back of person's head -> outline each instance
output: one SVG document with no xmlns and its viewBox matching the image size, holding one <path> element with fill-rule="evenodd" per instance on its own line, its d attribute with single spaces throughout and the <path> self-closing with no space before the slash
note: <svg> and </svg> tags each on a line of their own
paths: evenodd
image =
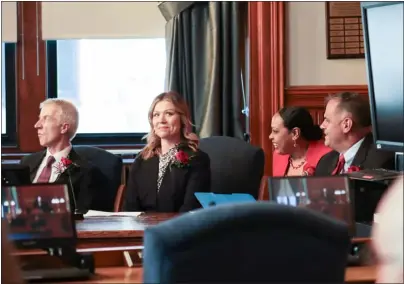
<svg viewBox="0 0 404 284">
<path fill-rule="evenodd" d="M 79 113 L 77 107 L 71 102 L 67 100 L 63 99 L 53 98 L 51 98 L 44 101 L 40 104 L 40 109 L 44 108 L 43 107 L 52 105 L 57 107 L 61 110 L 60 111 L 59 115 L 60 123 L 66 123 L 70 126 L 68 131 L 67 134 L 71 141 L 75 136 L 78 128 L 79 122 Z"/>
<path fill-rule="evenodd" d="M 403 242 L 404 242 L 403 238 L 404 222 L 403 217 L 404 213 L 403 206 L 403 176 L 402 176 L 396 180 L 388 190 L 380 202 L 376 211 L 372 234 L 372 244 L 375 250 L 376 258 L 378 261 L 378 268 L 377 283 L 403 283 L 403 271 L 404 267 L 403 258 L 404 251 Z"/>
<path fill-rule="evenodd" d="M 151 158 L 159 152 L 161 145 L 161 138 L 156 135 L 154 130 L 153 121 L 153 113 L 156 106 L 159 102 L 164 101 L 168 101 L 172 103 L 175 108 L 175 111 L 180 115 L 181 119 L 181 131 L 180 129 L 181 140 L 187 143 L 189 147 L 195 151 L 197 150 L 199 143 L 199 139 L 197 135 L 192 131 L 192 126 L 190 111 L 188 106 L 184 98 L 178 93 L 173 91 L 171 91 L 162 93 L 155 98 L 152 103 L 149 110 L 148 115 L 149 122 L 150 126 L 150 132 L 145 136 L 147 139 L 147 144 L 140 154 L 145 159 Z"/>
<path fill-rule="evenodd" d="M 283 119 L 284 125 L 290 131 L 295 128 L 299 128 L 301 133 L 302 138 L 308 141 L 317 141 L 322 139 L 323 133 L 319 126 L 315 124 L 311 115 L 308 110 L 302 107 L 292 106 L 282 108 L 279 112 L 278 112 L 282 119 Z"/>
<path fill-rule="evenodd" d="M 326 99 L 326 103 L 331 100 L 337 100 L 339 103 L 337 108 L 341 111 L 345 111 L 351 114 L 354 123 L 353 128 L 367 128 L 371 126 L 371 122 L 370 105 L 368 100 L 364 98 L 364 96 L 358 94 L 353 92 L 344 92 L 331 95 Z"/>
</svg>

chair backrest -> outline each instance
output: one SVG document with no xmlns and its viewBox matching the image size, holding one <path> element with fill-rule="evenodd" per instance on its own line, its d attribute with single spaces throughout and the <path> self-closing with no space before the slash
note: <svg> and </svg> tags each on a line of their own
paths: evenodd
<svg viewBox="0 0 404 284">
<path fill-rule="evenodd" d="M 302 282 L 343 283 L 350 244 L 348 228 L 345 224 L 305 208 L 298 208 L 265 202 L 224 205 L 195 211 L 145 229 L 144 238 L 143 265 L 143 283 L 226 283 L 274 283 L 288 282 L 293 283 Z"/>
<path fill-rule="evenodd" d="M 75 146 L 74 149 L 79 156 L 91 162 L 94 166 L 98 168 L 101 174 L 100 180 L 96 181 L 99 187 L 93 201 L 91 208 L 93 210 L 107 211 L 114 212 L 114 204 L 118 189 L 121 184 L 122 168 L 123 163 L 121 158 L 103 149 L 89 146 Z"/>
<path fill-rule="evenodd" d="M 240 139 L 231 137 L 221 136 L 214 136 L 200 139 L 200 149 L 208 154 L 210 158 L 211 170 L 211 191 L 217 193 L 249 193 L 257 199 L 260 185 L 264 170 L 265 156 L 263 150 Z"/>
</svg>

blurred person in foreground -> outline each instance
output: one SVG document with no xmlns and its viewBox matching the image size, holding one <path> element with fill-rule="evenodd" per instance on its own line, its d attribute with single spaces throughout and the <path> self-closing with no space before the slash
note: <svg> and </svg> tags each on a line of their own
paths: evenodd
<svg viewBox="0 0 404 284">
<path fill-rule="evenodd" d="M 370 106 L 368 101 L 362 96 L 358 94 L 349 92 L 345 92 L 327 97 L 327 103 L 324 115 L 324 120 L 320 127 L 323 129 L 325 136 L 325 145 L 335 150 L 328 153 L 321 158 L 317 166 L 316 175 L 336 175 L 366 169 L 374 169 L 379 168 L 390 169 L 394 169 L 394 153 L 376 149 L 371 131 L 371 125 Z"/>
<path fill-rule="evenodd" d="M 207 154 L 198 149 L 199 140 L 196 134 L 192 132 L 189 109 L 184 99 L 178 94 L 174 92 L 165 92 L 155 98 L 150 108 L 148 117 L 151 129 L 147 137 L 147 144 L 137 156 L 130 170 L 124 198 L 123 211 L 186 212 L 201 207 L 194 194 L 196 192 L 210 192 L 210 160 Z"/>
<path fill-rule="evenodd" d="M 311 114 L 305 108 L 301 107 L 292 106 L 283 108 L 273 116 L 271 123 L 271 133 L 269 137 L 273 144 L 275 150 L 273 154 L 273 176 L 292 176 L 313 175 L 316 169 L 317 163 L 323 155 L 331 151 L 331 149 L 325 146 L 323 140 L 323 133 L 319 126 L 314 124 Z"/>
<path fill-rule="evenodd" d="M 22 280 L 22 275 L 19 264 L 15 256 L 12 255 L 14 248 L 12 243 L 8 240 L 7 236 L 8 228 L 6 220 L 1 220 L 1 283 L 14 284 L 20 284 L 24 283 L 23 278 Z"/>
<path fill-rule="evenodd" d="M 72 209 L 80 213 L 86 213 L 90 208 L 92 201 L 97 189 L 96 181 L 100 173 L 90 162 L 82 158 L 77 154 L 72 146 L 71 141 L 75 136 L 78 128 L 79 118 L 79 114 L 77 109 L 71 102 L 61 99 L 48 99 L 40 104 L 40 111 L 39 118 L 34 126 L 37 130 L 39 142 L 41 146 L 46 148 L 45 150 L 26 156 L 21 160 L 21 164 L 29 166 L 31 174 L 31 181 L 34 183 L 61 183 L 70 185 L 70 180 L 73 187 L 75 202 L 72 201 L 72 207 L 75 203 L 77 208 Z"/>
<path fill-rule="evenodd" d="M 403 175 L 392 184 L 381 200 L 376 210 L 375 219 L 372 229 L 372 245 L 374 249 L 378 263 L 377 274 L 377 283 L 403 283 L 404 267 L 403 256 L 404 252 L 403 241 L 404 220 L 403 199 Z"/>
</svg>

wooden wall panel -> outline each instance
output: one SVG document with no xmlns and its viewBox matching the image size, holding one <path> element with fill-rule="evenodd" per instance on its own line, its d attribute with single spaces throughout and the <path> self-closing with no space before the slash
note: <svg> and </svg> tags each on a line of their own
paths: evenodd
<svg viewBox="0 0 404 284">
<path fill-rule="evenodd" d="M 325 100 L 328 95 L 346 91 L 355 92 L 368 98 L 368 90 L 366 85 L 326 85 L 322 86 L 292 86 L 285 89 L 285 106 L 301 106 L 306 108 L 311 112 L 312 116 L 316 123 L 321 124 L 323 120 L 324 111 L 325 105 Z"/>
<path fill-rule="evenodd" d="M 250 125 L 251 143 L 260 147 L 265 151 L 265 175 L 271 175 L 272 171 L 272 145 L 269 140 L 271 118 L 284 104 L 284 88 L 285 84 L 284 59 L 284 2 L 249 2 L 249 20 L 250 62 Z"/>
<path fill-rule="evenodd" d="M 16 63 L 17 103 L 17 145 L 14 147 L 2 147 L 2 153 L 22 153 L 39 151 L 41 148 L 38 141 L 37 132 L 34 126 L 38 118 L 39 112 L 39 104 L 46 99 L 46 73 L 45 43 L 42 39 L 41 32 L 41 2 L 30 2 L 24 1 L 22 2 L 17 2 L 18 40 L 16 45 L 17 59 Z"/>
</svg>

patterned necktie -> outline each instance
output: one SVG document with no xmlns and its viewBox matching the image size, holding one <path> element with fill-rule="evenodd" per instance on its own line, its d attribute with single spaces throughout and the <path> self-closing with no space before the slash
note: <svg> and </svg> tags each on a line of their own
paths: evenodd
<svg viewBox="0 0 404 284">
<path fill-rule="evenodd" d="M 37 181 L 37 183 L 48 183 L 50 179 L 52 171 L 52 166 L 55 161 L 55 159 L 53 156 L 49 156 L 47 161 L 46 165 L 42 171 Z"/>
<path fill-rule="evenodd" d="M 336 175 L 340 174 L 343 169 L 345 164 L 345 160 L 343 155 L 341 154 L 339 157 L 339 159 L 335 169 L 333 171 L 331 175 Z"/>
</svg>

